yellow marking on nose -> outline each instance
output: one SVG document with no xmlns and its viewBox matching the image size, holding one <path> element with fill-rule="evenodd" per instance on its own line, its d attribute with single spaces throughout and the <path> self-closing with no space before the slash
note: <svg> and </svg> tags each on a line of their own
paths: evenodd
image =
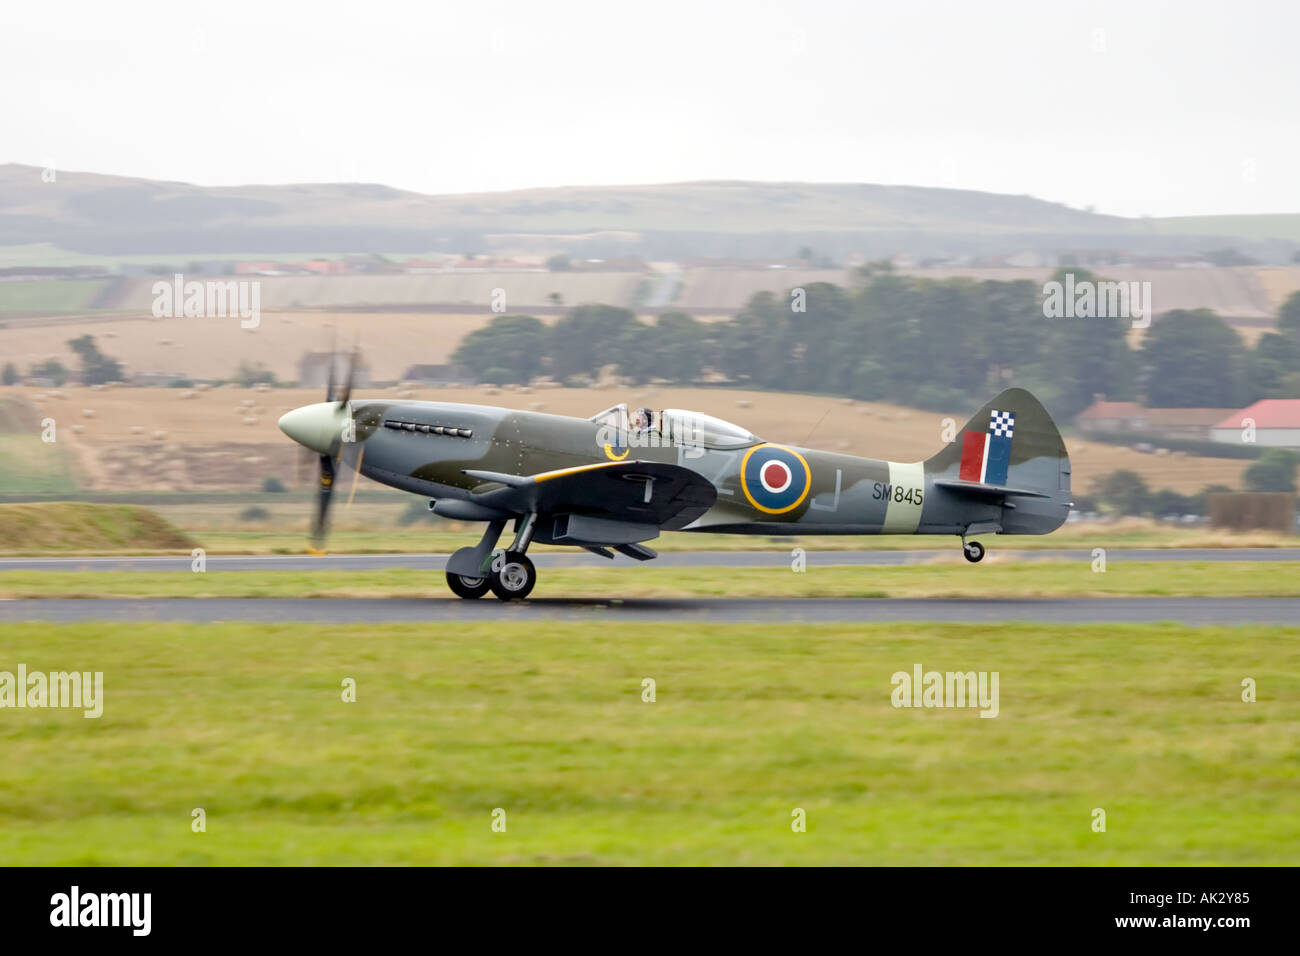
<svg viewBox="0 0 1300 956">
<path fill-rule="evenodd" d="M 345 507 L 350 507 L 354 498 L 361 473 L 361 467 L 364 456 L 364 446 L 362 444 L 354 470 L 354 477 L 347 502 Z"/>
</svg>

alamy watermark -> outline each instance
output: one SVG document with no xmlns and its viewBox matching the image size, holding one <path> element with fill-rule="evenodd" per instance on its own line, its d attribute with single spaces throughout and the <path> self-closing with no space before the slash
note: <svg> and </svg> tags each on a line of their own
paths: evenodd
<svg viewBox="0 0 1300 956">
<path fill-rule="evenodd" d="M 1063 282 L 1054 279 L 1043 284 L 1043 313 L 1046 318 L 1118 318 L 1132 319 L 1132 328 L 1148 328 L 1152 315 L 1151 283 L 1147 281 L 1129 281 L 1125 282 L 1082 280 L 1076 281 L 1073 273 L 1066 273 Z"/>
<path fill-rule="evenodd" d="M 50 897 L 51 910 L 49 921 L 52 927 L 117 927 L 130 928 L 134 936 L 148 936 L 151 931 L 151 912 L 152 894 L 147 892 L 98 893 L 82 891 L 78 885 L 72 885 L 68 893 L 57 893 Z"/>
<path fill-rule="evenodd" d="M 0 708 L 82 708 L 84 718 L 93 719 L 101 717 L 103 712 L 103 672 L 47 672 L 34 671 L 29 673 L 25 664 L 19 664 L 16 672 L 0 671 Z"/>
<path fill-rule="evenodd" d="M 171 282 L 161 281 L 155 282 L 151 290 L 153 294 L 152 313 L 155 318 L 226 318 L 239 317 L 241 328 L 254 329 L 260 325 L 260 281 L 254 280 L 205 281 L 185 280 L 183 274 L 175 274 Z"/>
<path fill-rule="evenodd" d="M 647 408 L 636 410 L 627 428 L 605 423 L 597 430 L 596 441 L 598 448 L 604 448 L 608 457 L 615 460 L 622 460 L 630 449 L 645 448 L 682 448 L 684 457 L 697 458 L 705 454 L 705 426 L 702 420 L 686 415 L 665 415 Z"/>
<path fill-rule="evenodd" d="M 960 707 L 980 708 L 980 718 L 993 718 L 999 714 L 999 690 L 1000 672 L 975 671 L 955 672 L 924 671 L 920 663 L 913 665 L 913 672 L 897 671 L 890 677 L 894 689 L 891 695 L 892 706 L 896 708 L 934 708 Z"/>
</svg>

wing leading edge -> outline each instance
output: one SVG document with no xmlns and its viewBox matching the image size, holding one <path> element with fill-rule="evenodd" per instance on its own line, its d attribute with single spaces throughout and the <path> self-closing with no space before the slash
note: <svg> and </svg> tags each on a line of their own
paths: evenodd
<svg viewBox="0 0 1300 956">
<path fill-rule="evenodd" d="M 468 476 L 501 486 L 475 494 L 474 500 L 486 506 L 516 513 L 535 512 L 545 514 L 572 513 L 640 524 L 653 524 L 665 530 L 678 530 L 704 514 L 716 501 L 716 490 L 711 482 L 690 469 L 674 464 L 640 461 L 597 463 L 524 476 L 477 470 L 465 470 Z"/>
</svg>

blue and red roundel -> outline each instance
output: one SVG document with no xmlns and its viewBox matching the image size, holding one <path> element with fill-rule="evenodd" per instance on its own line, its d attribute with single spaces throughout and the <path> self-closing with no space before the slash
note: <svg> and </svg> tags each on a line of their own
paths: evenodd
<svg viewBox="0 0 1300 956">
<path fill-rule="evenodd" d="M 750 504 L 760 511 L 770 514 L 781 514 L 794 510 L 805 500 L 811 487 L 811 471 L 805 459 L 796 452 L 783 446 L 764 444 L 750 449 L 743 458 L 741 467 L 742 489 Z"/>
</svg>

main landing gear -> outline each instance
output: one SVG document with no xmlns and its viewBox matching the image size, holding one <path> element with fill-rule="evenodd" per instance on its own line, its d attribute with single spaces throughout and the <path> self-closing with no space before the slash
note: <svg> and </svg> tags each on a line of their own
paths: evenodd
<svg viewBox="0 0 1300 956">
<path fill-rule="evenodd" d="M 530 514 L 522 518 L 510 549 L 501 552 L 493 551 L 505 525 L 504 520 L 491 522 L 477 547 L 459 549 L 449 560 L 446 575 L 448 585 L 454 594 L 465 599 L 478 599 L 490 591 L 502 600 L 522 600 L 530 594 L 536 582 L 536 568 L 526 554 L 532 539 L 536 523 L 536 514 Z"/>
<path fill-rule="evenodd" d="M 983 545 L 976 541 L 966 542 L 963 536 L 963 552 L 965 559 L 972 563 L 977 563 L 982 560 L 985 554 L 985 549 Z"/>
</svg>

